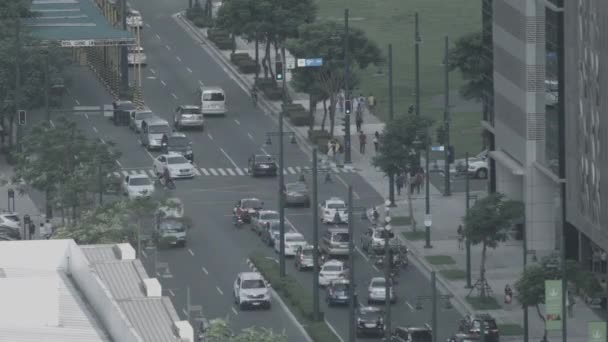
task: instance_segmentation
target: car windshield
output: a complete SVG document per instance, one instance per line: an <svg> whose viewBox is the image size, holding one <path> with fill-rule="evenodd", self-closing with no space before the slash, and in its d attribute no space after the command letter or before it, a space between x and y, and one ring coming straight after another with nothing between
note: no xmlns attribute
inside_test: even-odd
<svg viewBox="0 0 608 342"><path fill-rule="evenodd" d="M338 265L326 265L325 267L324 265L322 270L326 272L338 272L342 271L342 267Z"/></svg>
<svg viewBox="0 0 608 342"><path fill-rule="evenodd" d="M311 248L306 248L302 250L302 255L307 256L313 256L313 249Z"/></svg>
<svg viewBox="0 0 608 342"><path fill-rule="evenodd" d="M286 236L285 239L286 242L305 242L306 240L301 236Z"/></svg>
<svg viewBox="0 0 608 342"><path fill-rule="evenodd" d="M224 94L219 92L207 92L203 94L203 100L206 101L224 101L225 99Z"/></svg>
<svg viewBox="0 0 608 342"><path fill-rule="evenodd" d="M172 157L168 157L167 159L167 163L171 165L180 164L184 164L189 162L182 156L174 156Z"/></svg>
<svg viewBox="0 0 608 342"><path fill-rule="evenodd" d="M265 284L264 283L261 279L256 279L254 280L243 280L241 284L241 288L246 289L252 289L261 288L265 288Z"/></svg>
<svg viewBox="0 0 608 342"><path fill-rule="evenodd" d="M345 209L346 207L344 203L336 202L331 202L333 203L328 203L327 207L330 209Z"/></svg>
<svg viewBox="0 0 608 342"><path fill-rule="evenodd" d="M368 308L363 308L362 310L361 308L360 314L361 318L368 320L373 320L377 319L381 316L380 311L376 310L378 309Z"/></svg>
<svg viewBox="0 0 608 342"><path fill-rule="evenodd" d="M386 285L385 279L376 279L372 281L371 286L372 287L376 288L379 287L385 287Z"/></svg>
<svg viewBox="0 0 608 342"><path fill-rule="evenodd" d="M167 134L171 132L171 129L169 125L163 124L159 124L161 125L152 125L148 126L148 132L152 134L160 134L164 133Z"/></svg>
<svg viewBox="0 0 608 342"><path fill-rule="evenodd" d="M260 215L260 219L263 220L278 220L279 218L279 214L277 213L264 213Z"/></svg>
<svg viewBox="0 0 608 342"><path fill-rule="evenodd" d="M185 137L171 137L168 139L168 143L170 146L181 147L186 147L190 145L190 141Z"/></svg>
<svg viewBox="0 0 608 342"><path fill-rule="evenodd" d="M271 156L256 156L255 158L255 162L258 163L272 163L274 162L274 158Z"/></svg>
<svg viewBox="0 0 608 342"><path fill-rule="evenodd" d="M182 114L201 114L201 109L198 107L190 107L186 108L182 108L182 111L181 109Z"/></svg>
<svg viewBox="0 0 608 342"><path fill-rule="evenodd" d="M349 285L344 283L338 283L340 284L335 284L333 285L333 289L336 291L347 291L349 289Z"/></svg>
<svg viewBox="0 0 608 342"><path fill-rule="evenodd" d="M385 239L387 236L388 233L388 238L390 239L394 238L394 233L391 231L387 232L387 231L383 229L380 229L375 231L374 235L376 238Z"/></svg>
<svg viewBox="0 0 608 342"><path fill-rule="evenodd" d="M306 185L302 183L292 183L286 185L286 188L288 192L305 192L306 190Z"/></svg>
<svg viewBox="0 0 608 342"><path fill-rule="evenodd" d="M497 326L494 320L485 320L485 328L488 329L497 329ZM480 322L479 320L475 320L473 323L473 329L480 329Z"/></svg>
<svg viewBox="0 0 608 342"><path fill-rule="evenodd" d="M345 232L346 233L335 233L333 236L333 241L335 242L344 243L349 242L349 234Z"/></svg>
<svg viewBox="0 0 608 342"><path fill-rule="evenodd" d="M135 120L144 120L150 118L151 118L155 115L151 112L136 112L135 115Z"/></svg>
<svg viewBox="0 0 608 342"><path fill-rule="evenodd" d="M430 331L426 330L422 330L420 331L412 331L410 332L412 339L413 342L432 342L432 335Z"/></svg>
<svg viewBox="0 0 608 342"><path fill-rule="evenodd" d="M251 199L247 200L243 200L242 203L242 208L251 208L255 209L260 208L262 207L261 202L258 200Z"/></svg>
<svg viewBox="0 0 608 342"><path fill-rule="evenodd" d="M130 178L129 181L129 185L136 186L143 186L150 185L151 183L150 179L147 177L140 177L136 178Z"/></svg>
<svg viewBox="0 0 608 342"><path fill-rule="evenodd" d="M159 228L159 229L163 231L174 232L184 232L185 230L184 224L182 222L175 220L165 220L160 223Z"/></svg>

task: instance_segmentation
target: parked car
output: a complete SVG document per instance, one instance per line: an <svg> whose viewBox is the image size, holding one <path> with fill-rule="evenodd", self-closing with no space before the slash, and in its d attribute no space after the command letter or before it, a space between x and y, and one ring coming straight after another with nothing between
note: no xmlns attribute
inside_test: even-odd
<svg viewBox="0 0 608 342"><path fill-rule="evenodd" d="M233 293L235 304L237 304L240 310L246 307L257 307L262 306L267 309L271 309L271 298L268 286L259 272L242 272L238 274L233 287Z"/></svg>
<svg viewBox="0 0 608 342"><path fill-rule="evenodd" d="M286 206L303 206L309 208L311 204L311 200L309 195L309 191L306 183L303 182L286 183L283 192L284 198L284 202Z"/></svg>
<svg viewBox="0 0 608 342"><path fill-rule="evenodd" d="M190 128L191 127L200 129L201 131L204 130L204 120L202 112L200 106L192 105L182 105L176 108L174 116L174 126L177 130L181 130L186 127Z"/></svg>
<svg viewBox="0 0 608 342"><path fill-rule="evenodd" d="M366 306L362 306L357 309L356 316L356 333L357 337L370 336L377 336L381 337L385 335L384 317L384 313L381 308L376 307Z"/></svg>
<svg viewBox="0 0 608 342"><path fill-rule="evenodd" d="M185 158L191 162L193 162L194 158L193 151L192 142L185 134L181 133L174 132L169 134L164 134L161 143L161 152L164 154L174 153L183 155Z"/></svg>
<svg viewBox="0 0 608 342"><path fill-rule="evenodd" d="M251 176L255 177L263 175L270 176L277 176L278 172L278 166L276 162L274 157L269 155L260 155L254 154L249 158L248 163L248 170Z"/></svg>
<svg viewBox="0 0 608 342"><path fill-rule="evenodd" d="M390 342L433 342L433 336L431 327L427 323L423 326L409 327L396 327L391 334L388 340Z"/></svg>
<svg viewBox="0 0 608 342"><path fill-rule="evenodd" d="M350 252L349 249L349 242L350 236L347 228L331 228L323 233L320 245L323 253L329 256L348 256Z"/></svg>
<svg viewBox="0 0 608 342"><path fill-rule="evenodd" d="M136 174L134 175L129 175L125 177L122 186L123 194L127 196L130 199L134 199L139 197L150 196L154 193L154 184L146 174Z"/></svg>
<svg viewBox="0 0 608 342"><path fill-rule="evenodd" d="M264 229L266 228L267 224L278 223L279 221L279 213L273 210L258 210L252 217L252 222L251 229L259 235L261 235Z"/></svg>

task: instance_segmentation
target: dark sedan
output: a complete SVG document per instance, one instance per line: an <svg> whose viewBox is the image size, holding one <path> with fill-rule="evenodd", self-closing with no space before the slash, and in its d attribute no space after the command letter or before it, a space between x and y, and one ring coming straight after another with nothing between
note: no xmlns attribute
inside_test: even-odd
<svg viewBox="0 0 608 342"><path fill-rule="evenodd" d="M269 176L277 176L278 172L278 167L274 157L269 155L253 155L249 158L248 165L248 169L251 176L255 177L264 175Z"/></svg>
<svg viewBox="0 0 608 342"><path fill-rule="evenodd" d="M356 333L357 337L370 336L378 336L382 337L385 333L384 318L384 312L380 308L368 306L358 307L357 313L356 324Z"/></svg>
<svg viewBox="0 0 608 342"><path fill-rule="evenodd" d="M297 182L293 183L287 183L283 191L284 192L285 206L303 206L309 208L311 204L309 193L306 183L302 182Z"/></svg>
<svg viewBox="0 0 608 342"><path fill-rule="evenodd" d="M390 342L433 342L433 337L431 328L427 325L418 327L399 327L395 328L388 340Z"/></svg>

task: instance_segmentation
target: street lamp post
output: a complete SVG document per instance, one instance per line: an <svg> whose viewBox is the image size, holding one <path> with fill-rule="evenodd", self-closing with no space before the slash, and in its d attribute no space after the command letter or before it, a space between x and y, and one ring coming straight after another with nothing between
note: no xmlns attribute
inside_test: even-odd
<svg viewBox="0 0 608 342"><path fill-rule="evenodd" d="M355 289L354 266L354 253L355 249L354 240L353 203L353 190L352 185L348 185L348 222L349 244L349 316L349 342L356 342L355 310Z"/></svg>
<svg viewBox="0 0 608 342"><path fill-rule="evenodd" d="M344 27L345 31L344 40L344 51L345 73L344 77L345 95L345 101L349 101L351 97L349 84L350 72L349 45L349 9L345 9L344 14ZM351 145L350 122L350 113L345 113L347 118L346 122L349 123L345 126L344 149L344 164L351 164Z"/></svg>
<svg viewBox="0 0 608 342"><path fill-rule="evenodd" d="M452 307L450 300L453 296L451 295L441 295L437 293L436 276L435 271L431 271L431 295L422 295L416 297L416 310L422 310L422 300L431 300L432 306L431 316L431 320L432 342L438 342L438 333L437 328L438 324L437 309L438 311L437 303L439 299L445 300L445 309L451 309Z"/></svg>
<svg viewBox="0 0 608 342"><path fill-rule="evenodd" d="M384 230L384 235L385 271L385 308L386 312L385 327L385 332L389 335L391 332L391 306L392 300L390 291L392 286L391 271L391 264L392 258L389 241L390 240L389 236L391 232L390 217L386 221L386 223L383 228Z"/></svg>
<svg viewBox="0 0 608 342"><path fill-rule="evenodd" d="M388 87L389 95L388 93L389 101L389 118L391 121L394 117L393 77L393 65L392 48L392 44L388 44ZM392 172L388 174L389 190L389 195L390 207L395 207L395 176Z"/></svg>
<svg viewBox="0 0 608 342"><path fill-rule="evenodd" d="M427 139L425 154L425 212L426 214L424 222L425 228L425 244L424 248L432 248L431 241L431 228L432 222L430 208L430 178L429 171L430 147L430 143Z"/></svg>
<svg viewBox="0 0 608 342"><path fill-rule="evenodd" d="M445 159L444 170L445 174L444 179L444 189L445 187L444 196L451 196L450 168L450 164L449 160L454 156L449 157L451 152L450 143L450 121L449 94L449 40L448 36L445 36L444 47L444 116L444 155Z"/></svg>
<svg viewBox="0 0 608 342"><path fill-rule="evenodd" d="M471 273L471 243L469 238L466 238L465 242L466 246L466 288L468 289L472 288ZM465 158L465 184L466 214L468 214L470 206L470 183L468 171L469 163L469 155L466 151Z"/></svg>

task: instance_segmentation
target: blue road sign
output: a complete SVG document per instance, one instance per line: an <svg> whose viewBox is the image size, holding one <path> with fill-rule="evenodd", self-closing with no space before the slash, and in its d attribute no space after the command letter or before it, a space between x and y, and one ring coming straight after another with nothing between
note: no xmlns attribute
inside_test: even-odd
<svg viewBox="0 0 608 342"><path fill-rule="evenodd" d="M431 147L431 151L444 151L444 146L442 145L440 146L433 146Z"/></svg>
<svg viewBox="0 0 608 342"><path fill-rule="evenodd" d="M305 66L308 67L319 67L323 65L323 59L321 58L313 58L311 59L306 59L305 62Z"/></svg>

